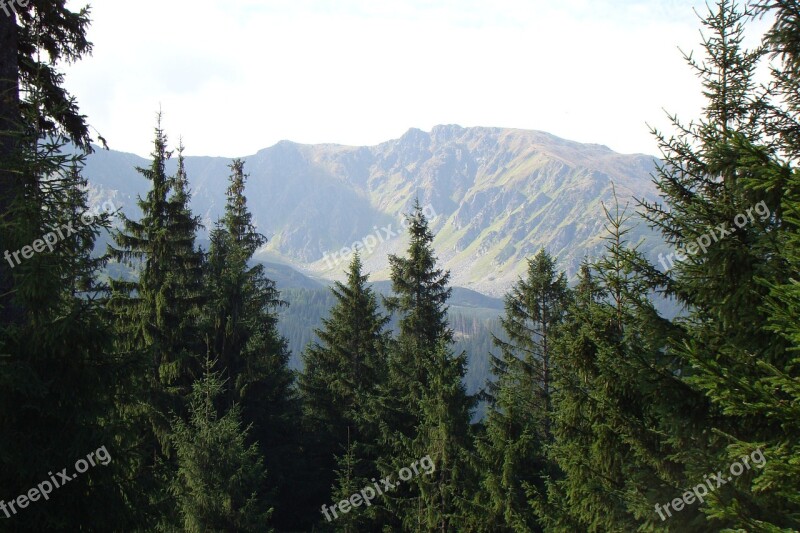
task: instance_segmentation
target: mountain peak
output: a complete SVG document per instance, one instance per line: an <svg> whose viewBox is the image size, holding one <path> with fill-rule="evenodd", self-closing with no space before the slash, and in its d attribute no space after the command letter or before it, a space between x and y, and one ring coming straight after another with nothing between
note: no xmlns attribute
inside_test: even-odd
<svg viewBox="0 0 800 533"><path fill-rule="evenodd" d="M453 284L489 294L501 294L524 273L527 259L544 247L559 259L560 267L574 273L581 259L602 249L603 214L601 202L613 205L612 181L622 204L634 198L654 198L656 194L650 176L654 166L652 157L620 155L600 145L582 144L540 131L441 124L432 127L430 133L413 127L400 137L374 146L352 147L329 144L304 144L283 140L248 159L248 197L256 226L271 240L259 254L326 278L338 278L354 244L371 247L363 253L363 262L376 281L388 277L387 254L401 252L407 243L398 222L417 195L431 216L436 248L443 267L451 270ZM111 193L125 205L135 205L136 196L146 193L147 182L136 175L133 167L144 164L119 153L108 152L90 156L85 174L101 193ZM186 163L193 192L192 207L209 228L224 209L229 159L188 157ZM656 247L660 240L647 238Z"/></svg>
<svg viewBox="0 0 800 533"><path fill-rule="evenodd" d="M434 137L454 137L463 134L465 131L467 129L459 125L453 124L444 124L442 125L437 125L432 127L431 134Z"/></svg>

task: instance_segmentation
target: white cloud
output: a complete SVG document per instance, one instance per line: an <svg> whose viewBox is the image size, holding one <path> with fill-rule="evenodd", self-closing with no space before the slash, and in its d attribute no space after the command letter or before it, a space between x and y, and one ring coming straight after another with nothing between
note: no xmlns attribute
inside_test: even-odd
<svg viewBox="0 0 800 533"><path fill-rule="evenodd" d="M145 155L150 149L155 114L160 104L165 113L165 126L174 141L183 134L189 155L249 155L282 139L313 143L374 144L400 135L411 126L426 129L440 123L538 129L580 141L606 144L617 151L656 153L645 123L665 125L663 107L689 117L696 115L701 104L697 79L685 65L678 50L697 48L699 24L691 8L703 2L658 1L566 0L558 4L537 0L444 0L440 1L318 0L223 1L207 0L146 0L133 4L110 0L95 0L92 5L94 55L67 69L67 85L79 99L80 107L113 148Z"/></svg>

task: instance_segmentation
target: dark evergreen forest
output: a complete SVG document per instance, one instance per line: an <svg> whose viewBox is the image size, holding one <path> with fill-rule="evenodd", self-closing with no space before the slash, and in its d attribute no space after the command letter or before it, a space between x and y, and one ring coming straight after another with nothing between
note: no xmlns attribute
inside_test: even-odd
<svg viewBox="0 0 800 533"><path fill-rule="evenodd" d="M544 249L528 259L526 273L507 294L497 317L451 304L450 273L439 265L428 220L419 202L408 207L406 251L389 257L391 289L377 291L356 252L346 269L346 278L329 289L279 289L253 255L267 240L255 227L248 202L247 161L231 160L224 214L211 226L208 245L199 246L200 219L189 207L191 192L183 152L156 118L149 166L136 169L150 190L138 200L139 215L112 226L109 213L88 214L87 183L80 172L88 155L104 143L67 89L59 65L90 59L89 10L71 10L64 0L30 0L0 18L0 254L0 443L0 530L17 532L86 531L222 531L709 532L787 532L800 530L800 170L800 0L765 0L747 4L719 0L699 16L705 55L685 59L701 81L705 104L701 117L671 117L671 131L654 131L662 156L653 179L662 197L633 206L605 205L605 254L585 262L572 282ZM677 259L668 270L648 261L628 238L632 213L642 215L675 251ZM749 25L758 16L773 21L761 44L751 50L742 45ZM666 298L681 312L673 318L660 313L653 300ZM169 159L178 160L175 174L165 171ZM109 231L107 247L97 243Z"/></svg>

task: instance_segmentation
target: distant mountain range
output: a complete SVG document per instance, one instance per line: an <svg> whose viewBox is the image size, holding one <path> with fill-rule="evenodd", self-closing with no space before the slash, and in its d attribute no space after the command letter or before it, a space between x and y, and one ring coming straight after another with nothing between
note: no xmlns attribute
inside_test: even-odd
<svg viewBox="0 0 800 533"><path fill-rule="evenodd" d="M245 158L248 202L258 228L270 241L258 254L258 260L286 265L289 271L273 264L274 274L287 283L306 288L315 283L342 278L349 258L341 249L361 242L365 265L373 281L388 280L387 254L402 253L407 241L400 222L416 197L433 218L434 244L442 266L452 271L451 284L496 297L502 295L526 270L526 260L544 246L558 259L560 267L573 275L582 258L596 256L602 251L605 220L601 204L614 208L612 182L621 205L634 214L636 198L656 199L656 192L650 177L656 163L652 156L618 154L604 146L569 141L539 131L447 125L434 127L430 133L413 128L400 138L366 148L327 144L305 145L284 141ZM150 184L135 171L135 167L149 165L147 160L131 154L99 150L88 158L85 174L92 186L92 202L112 201L130 215L136 216L135 197L146 192ZM209 230L223 209L230 161L220 157L187 157L186 164L193 193L192 206ZM664 243L634 216L630 222L637 225L630 235L654 259ZM306 274L297 277L292 269ZM175 171L174 160L168 171Z"/></svg>

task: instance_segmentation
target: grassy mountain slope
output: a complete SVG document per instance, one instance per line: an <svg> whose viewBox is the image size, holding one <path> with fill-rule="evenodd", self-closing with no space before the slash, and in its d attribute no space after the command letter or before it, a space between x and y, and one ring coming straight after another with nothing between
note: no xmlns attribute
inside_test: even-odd
<svg viewBox="0 0 800 533"><path fill-rule="evenodd" d="M465 128L450 125L434 127L430 133L412 129L399 138L374 146L305 145L284 141L246 158L246 169L250 176L247 194L257 228L271 240L258 256L263 261L285 263L316 278L341 279L349 258L346 253L336 258L332 255L361 242L366 268L375 280L388 279L387 254L401 253L407 243L400 222L416 196L434 215L435 244L442 265L452 271L452 284L500 297L524 272L527 259L543 246L558 258L560 266L572 274L583 257L596 255L601 250L604 221L601 202L612 205L612 182L623 206L634 198L654 198L654 189L649 177L655 163L650 156L618 154L603 146L583 144L564 140L543 132L496 128ZM145 193L148 184L135 173L134 166L147 166L147 160L128 154L100 151L90 157L86 172L98 198L109 198L135 216L135 195ZM191 203L208 230L222 210L229 161L223 158L188 157L187 167L194 195ZM662 241L641 225L631 235L652 255L663 249Z"/></svg>

